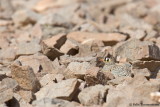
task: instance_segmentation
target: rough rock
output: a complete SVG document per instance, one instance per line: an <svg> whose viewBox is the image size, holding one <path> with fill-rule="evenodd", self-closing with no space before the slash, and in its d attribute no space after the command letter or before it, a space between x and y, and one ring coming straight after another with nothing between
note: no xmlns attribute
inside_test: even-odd
<svg viewBox="0 0 160 107"><path fill-rule="evenodd" d="M9 48L5 48L0 51L0 58L1 60L12 61L16 58L16 48L15 47L11 47Z"/></svg>
<svg viewBox="0 0 160 107"><path fill-rule="evenodd" d="M31 55L39 52L40 50L41 52L41 48L39 44L34 41L32 42L28 42L30 43L24 42L22 42L18 44L17 49L16 56L27 55Z"/></svg>
<svg viewBox="0 0 160 107"><path fill-rule="evenodd" d="M79 47L77 42L71 39L67 39L65 43L64 43L62 47L61 45L60 51L66 54L71 55L76 55L78 53Z"/></svg>
<svg viewBox="0 0 160 107"><path fill-rule="evenodd" d="M133 69L134 75L142 75L148 77L152 76L151 75L151 72L146 68L142 69Z"/></svg>
<svg viewBox="0 0 160 107"><path fill-rule="evenodd" d="M87 106L90 106L95 104L96 105L103 104L105 101L104 100L106 96L108 89L108 87L100 85L95 85L97 86L92 86L84 89L79 93L78 97L81 103Z"/></svg>
<svg viewBox="0 0 160 107"><path fill-rule="evenodd" d="M47 39L42 41L41 45L43 54L45 54L49 59L54 60L55 58L60 56L64 54L59 50L61 46L65 43L66 39L66 36L63 34L58 34L60 35L56 35L51 38Z"/></svg>
<svg viewBox="0 0 160 107"><path fill-rule="evenodd" d="M127 36L119 33L96 33L82 32L72 32L71 34L70 32L67 36L67 38L71 38L81 43L86 40L89 39L99 40L105 42L118 42L126 40Z"/></svg>
<svg viewBox="0 0 160 107"><path fill-rule="evenodd" d="M38 54L34 54L34 55L25 56L21 56L15 61L20 61L23 67L24 66L30 66L33 70L35 74L39 72L54 73L56 73L56 71L55 71L51 61L45 56L43 55Z"/></svg>
<svg viewBox="0 0 160 107"><path fill-rule="evenodd" d="M159 90L159 85L158 80L153 81L149 81L144 78L145 77L139 76L135 76L133 79L127 82L127 81L123 84L118 85L116 88L110 88L107 95L106 102L107 102L106 106L118 107L127 106L130 104L131 105L135 103L141 104L139 103L146 104L150 104L154 103L155 104L155 102L153 102L150 98L150 92L153 92Z"/></svg>
<svg viewBox="0 0 160 107"><path fill-rule="evenodd" d="M18 83L16 82L17 81L11 78L4 78L1 83L1 85L5 85L7 89L11 89L16 90L17 87L18 89Z"/></svg>
<svg viewBox="0 0 160 107"><path fill-rule="evenodd" d="M33 105L33 107L56 107L60 106L65 107L74 107L79 106L79 104L75 102L70 102L65 100L52 98L53 99L49 98L42 98L44 99L36 100L32 103Z"/></svg>
<svg viewBox="0 0 160 107"><path fill-rule="evenodd" d="M0 100L0 104L4 103L12 99L13 97L13 90L11 89L7 89L5 85L2 85L0 84L1 85L0 90L0 97L1 95Z"/></svg>
<svg viewBox="0 0 160 107"><path fill-rule="evenodd" d="M89 68L90 68L90 64L87 62L81 62L83 63L77 62L72 62L67 66L69 67L67 67L69 71L67 71L72 73L72 75L74 75L78 78L84 78L84 76Z"/></svg>
<svg viewBox="0 0 160 107"><path fill-rule="evenodd" d="M19 93L18 94L28 103L29 103L33 100L35 99L33 93L34 92L21 90L17 92Z"/></svg>
<svg viewBox="0 0 160 107"><path fill-rule="evenodd" d="M75 96L76 98L75 94L76 96L80 83L76 80L78 79L72 78L74 79L70 79L64 80L58 83L51 83L40 89L40 91L39 91L35 94L37 99L37 100L45 98L45 97L53 99L51 98L55 98L67 100L72 100Z"/></svg>
<svg viewBox="0 0 160 107"><path fill-rule="evenodd" d="M16 80L21 88L25 90L26 90L30 91L28 90L35 92L39 90L40 88L40 84L35 75L32 69L33 68L31 68L27 66L20 66L17 64L12 64L11 66L11 70L12 78Z"/></svg>
<svg viewBox="0 0 160 107"><path fill-rule="evenodd" d="M145 41L142 42L136 39L132 39L134 40L130 40L117 47L115 50L115 56L120 56L122 58L129 58L130 60L134 60L141 59L139 60L147 59L151 59L149 60L153 59L158 60L160 59L160 51L158 47L152 43Z"/></svg>
<svg viewBox="0 0 160 107"><path fill-rule="evenodd" d="M53 82L54 79L55 81L55 75L53 74L48 74L44 75L40 80L40 83L42 87L46 86L48 84Z"/></svg>
<svg viewBox="0 0 160 107"><path fill-rule="evenodd" d="M40 17L40 15L31 10L20 10L16 11L12 17L12 18L14 22L17 27L22 26L24 26L28 24L32 24L36 23L37 19L38 21Z"/></svg>

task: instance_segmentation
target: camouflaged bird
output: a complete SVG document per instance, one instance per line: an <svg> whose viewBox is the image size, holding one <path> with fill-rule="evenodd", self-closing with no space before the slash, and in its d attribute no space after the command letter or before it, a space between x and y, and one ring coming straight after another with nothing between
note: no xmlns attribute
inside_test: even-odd
<svg viewBox="0 0 160 107"><path fill-rule="evenodd" d="M127 63L120 65L115 63L115 59L112 57L106 57L104 58L100 58L99 60L105 63L104 64L104 65L102 69L102 72L110 72L115 76L113 77L127 76L131 76L131 64Z"/></svg>

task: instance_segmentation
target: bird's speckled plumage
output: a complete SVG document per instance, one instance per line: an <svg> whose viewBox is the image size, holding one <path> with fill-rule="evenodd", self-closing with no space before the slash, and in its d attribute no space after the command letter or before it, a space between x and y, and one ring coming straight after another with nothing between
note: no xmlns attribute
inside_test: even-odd
<svg viewBox="0 0 160 107"><path fill-rule="evenodd" d="M105 65L104 66L102 69L103 72L111 72L115 77L124 76L131 76L131 64L128 63L120 65L115 63L112 57L110 60L111 61L105 61L105 58L104 61Z"/></svg>

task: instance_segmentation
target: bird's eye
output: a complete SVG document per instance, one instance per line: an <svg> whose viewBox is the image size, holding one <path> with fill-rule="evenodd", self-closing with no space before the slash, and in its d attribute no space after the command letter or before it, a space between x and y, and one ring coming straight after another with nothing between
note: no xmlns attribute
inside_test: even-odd
<svg viewBox="0 0 160 107"><path fill-rule="evenodd" d="M105 61L108 62L110 61L110 58L105 58Z"/></svg>

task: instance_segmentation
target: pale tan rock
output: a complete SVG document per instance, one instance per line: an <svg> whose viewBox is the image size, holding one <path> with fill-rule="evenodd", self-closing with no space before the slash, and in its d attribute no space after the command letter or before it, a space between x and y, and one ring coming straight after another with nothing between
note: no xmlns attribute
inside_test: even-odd
<svg viewBox="0 0 160 107"><path fill-rule="evenodd" d="M136 76L132 79L128 81L126 81L122 84L120 84L115 88L113 88L113 87L109 89L106 99L107 104L106 105L106 106L121 107L123 106L124 107L129 105L130 103L131 105L135 102L139 102L137 103L143 102L145 104L149 104L156 103L150 99L150 93L155 91L158 90L159 90L159 81L157 80L153 81L149 81L143 76L138 75Z"/></svg>
<svg viewBox="0 0 160 107"><path fill-rule="evenodd" d="M20 90L19 92L18 90L18 94L28 103L32 101L33 99L34 101L33 92L29 91Z"/></svg>
<svg viewBox="0 0 160 107"><path fill-rule="evenodd" d="M155 59L159 60L160 58L160 51L158 47L159 46L154 45L152 42L144 41L142 42L136 39L131 39L133 40L130 40L117 47L115 50L115 56L120 56L122 58L129 58L130 60L145 59Z"/></svg>
<svg viewBox="0 0 160 107"><path fill-rule="evenodd" d="M24 99L22 99L24 98L19 95L20 94L14 93L14 96L15 100L19 101L17 102L12 104L12 106L18 106L16 105L23 107L34 107ZM28 96L27 94L26 96ZM23 95L22 94L22 96L23 96Z"/></svg>
<svg viewBox="0 0 160 107"><path fill-rule="evenodd" d="M13 22L9 20L0 20L0 26L5 26L13 24Z"/></svg>
<svg viewBox="0 0 160 107"><path fill-rule="evenodd" d="M12 89L3 90L1 86L0 93L0 97L1 95L0 100L0 104L4 103L12 99L13 97L13 93Z"/></svg>
<svg viewBox="0 0 160 107"><path fill-rule="evenodd" d="M83 78L85 74L86 74L88 69L90 68L90 64L87 62L81 62L83 63L77 62L72 62L67 66L69 67L67 67L70 72L74 74L73 75L77 76L79 78Z"/></svg>
<svg viewBox="0 0 160 107"><path fill-rule="evenodd" d="M16 80L21 88L27 90L35 92L40 89L40 84L35 75L32 69L33 68L31 68L27 66L20 66L16 64L12 64L11 66L11 70L12 78Z"/></svg>
<svg viewBox="0 0 160 107"><path fill-rule="evenodd" d="M103 104L105 102L104 99L108 90L108 87L100 85L96 85L94 86L88 87L84 89L79 93L78 97L80 101L80 103L85 105L88 106L95 105L93 104L98 105Z"/></svg>
<svg viewBox="0 0 160 107"><path fill-rule="evenodd" d="M33 41L34 42L28 42L30 43L24 42L22 42L18 44L17 49L16 56L27 55L31 55L39 52L40 50L41 52L41 48L39 44Z"/></svg>
<svg viewBox="0 0 160 107"><path fill-rule="evenodd" d="M55 77L55 82L60 82L66 78L62 75L64 74L57 74L53 77Z"/></svg>
<svg viewBox="0 0 160 107"><path fill-rule="evenodd" d="M5 85L7 89L11 89L16 90L17 87L18 89L18 83L16 82L17 81L11 78L4 78L1 83L1 85Z"/></svg>
<svg viewBox="0 0 160 107"><path fill-rule="evenodd" d="M12 17L13 21L15 25L15 26L19 27L20 26L24 26L28 24L32 24L36 23L36 22L40 17L40 15L31 10L26 10L28 9L24 10L17 10Z"/></svg>
<svg viewBox="0 0 160 107"><path fill-rule="evenodd" d="M32 105L34 106L32 107L56 107L60 106L65 107L78 107L80 104L76 102L73 101L71 102L65 100L53 98L52 99L50 98L44 98L42 99L33 101Z"/></svg>
<svg viewBox="0 0 160 107"><path fill-rule="evenodd" d="M67 38L71 38L81 43L85 40L88 39L98 40L106 42L112 41L116 41L117 42L126 40L127 36L119 33L96 33L82 32L72 32L68 34L67 37Z"/></svg>
<svg viewBox="0 0 160 107"><path fill-rule="evenodd" d="M76 55L78 52L79 47L77 42L71 39L67 39L65 43L63 43L65 44L61 46L60 51L69 55Z"/></svg>
<svg viewBox="0 0 160 107"><path fill-rule="evenodd" d="M5 48L0 51L0 58L1 60L12 61L15 59L16 55L16 51L17 51L16 47L7 47L9 48Z"/></svg>
<svg viewBox="0 0 160 107"><path fill-rule="evenodd" d="M134 75L142 75L148 77L152 76L151 75L151 72L146 68L142 69L133 69Z"/></svg>
<svg viewBox="0 0 160 107"><path fill-rule="evenodd" d="M40 2L39 0L35 6L34 5L34 10L39 11L40 12L45 10L49 8L54 8L62 6L68 5L77 1L78 0L68 0L70 1L60 0L56 1L50 0L40 0Z"/></svg>
<svg viewBox="0 0 160 107"><path fill-rule="evenodd" d="M151 99L159 103L160 101L160 92L151 92L150 95Z"/></svg>
<svg viewBox="0 0 160 107"><path fill-rule="evenodd" d="M78 90L80 83L76 80L78 79L72 78L74 79L70 79L64 80L58 83L51 83L40 89L40 91L39 91L35 94L37 99L38 99L38 100L46 97L49 98L55 98L67 100L72 100L75 96Z"/></svg>
<svg viewBox="0 0 160 107"><path fill-rule="evenodd" d="M55 75L53 74L48 74L44 75L40 80L40 83L42 87L43 87L50 83L53 83L53 80L55 80Z"/></svg>
<svg viewBox="0 0 160 107"><path fill-rule="evenodd" d="M23 67L24 66L28 66L32 67L33 70L35 74L39 72L54 73L56 73L56 71L55 71L51 61L45 56L43 55L36 54L34 55L25 56L21 56L16 60L19 61L20 61Z"/></svg>

